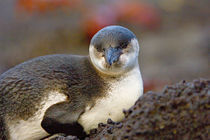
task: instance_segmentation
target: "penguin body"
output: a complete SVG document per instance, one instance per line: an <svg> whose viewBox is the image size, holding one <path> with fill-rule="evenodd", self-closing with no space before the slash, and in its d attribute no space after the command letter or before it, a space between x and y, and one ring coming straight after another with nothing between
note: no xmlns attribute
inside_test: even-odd
<svg viewBox="0 0 210 140"><path fill-rule="evenodd" d="M120 26L109 26L98 32L92 39L89 50L89 56L65 55L51 55L39 57L28 61L14 67L0 76L0 121L2 124L0 135L0 139L16 139L14 140L40 139L50 134L60 133L64 133L83 137L90 129L96 128L99 122L105 123L109 117L115 121L120 121L124 116L122 111L131 107L135 102L143 93L143 85L140 71L138 63L138 55L139 47L135 35L127 29Z"/></svg>
<svg viewBox="0 0 210 140"><path fill-rule="evenodd" d="M102 122L106 124L107 118L111 118L112 120L117 122L118 121L122 120L124 116L123 111L125 109L129 109L136 101L141 95L142 91L142 87L138 85L142 83L141 78L140 71L139 73L138 68L136 68L126 75L116 80L114 80L110 83L109 87L106 91L106 97L96 100L94 107L88 106L85 108L85 112L81 116L78 121L84 128L84 129L88 133L90 129L97 128L98 124Z"/></svg>

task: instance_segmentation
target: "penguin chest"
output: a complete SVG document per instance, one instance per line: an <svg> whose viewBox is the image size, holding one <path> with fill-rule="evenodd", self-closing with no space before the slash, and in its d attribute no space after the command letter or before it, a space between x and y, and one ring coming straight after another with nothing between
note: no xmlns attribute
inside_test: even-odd
<svg viewBox="0 0 210 140"><path fill-rule="evenodd" d="M123 119L124 117L123 110L126 109L126 110L133 106L137 100L143 93L143 86L141 77L140 72L138 72L125 78L122 79L124 80L117 81L111 84L110 88L107 91L107 96L97 100L94 106L95 107L90 108L89 106L87 107L85 112L80 118L78 121L84 128L84 130L88 133L90 129L97 128L99 122L100 123L106 123L108 118L110 118L114 121L119 121Z"/></svg>

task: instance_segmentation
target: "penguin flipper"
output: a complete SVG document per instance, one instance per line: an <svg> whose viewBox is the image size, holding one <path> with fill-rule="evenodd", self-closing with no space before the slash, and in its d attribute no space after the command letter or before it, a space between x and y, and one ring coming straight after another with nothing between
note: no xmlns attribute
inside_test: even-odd
<svg viewBox="0 0 210 140"><path fill-rule="evenodd" d="M45 114L41 123L42 128L50 134L64 133L64 134L77 136L81 138L85 137L86 135L83 128L77 121L80 116L84 111L83 107L81 106L82 107L75 106L75 104L67 102L63 102L54 105L48 108Z"/></svg>

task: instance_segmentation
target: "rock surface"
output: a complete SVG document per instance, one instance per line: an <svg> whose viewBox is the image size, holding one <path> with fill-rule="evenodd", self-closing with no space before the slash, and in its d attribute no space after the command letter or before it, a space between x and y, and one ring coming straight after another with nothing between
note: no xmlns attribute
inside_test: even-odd
<svg viewBox="0 0 210 140"><path fill-rule="evenodd" d="M97 129L92 130L89 137L86 137L86 140L97 140L101 139L105 140L114 139L130 139L134 140L163 139L206 139L210 139L209 133L210 129L210 90L209 92L210 84L210 80L200 79L194 81L190 83L183 81L179 83L172 86L166 86L162 93L149 92L143 95L136 103L133 107L126 111L124 111L125 115L125 119L121 122L114 122L109 119L106 124L99 124ZM60 137L59 140L70 140L72 137ZM75 137L71 139L75 139Z"/></svg>

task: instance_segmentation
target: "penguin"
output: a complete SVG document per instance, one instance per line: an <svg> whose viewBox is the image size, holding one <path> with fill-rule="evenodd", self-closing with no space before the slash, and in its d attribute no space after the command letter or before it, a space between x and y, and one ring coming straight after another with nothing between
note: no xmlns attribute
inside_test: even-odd
<svg viewBox="0 0 210 140"><path fill-rule="evenodd" d="M102 29L95 34L91 40L89 47L89 56L84 56L65 54L61 54L42 56L22 63L14 67L0 75L0 139L17 140L34 140L41 139L50 135L62 133L83 137L90 132L91 129L97 128L99 123L106 123L108 118L110 118L115 121L121 121L124 117L123 110L128 109L135 104L137 100L143 93L143 82L138 61L139 49L139 44L137 39L133 32L124 27L116 25L111 25Z"/></svg>

